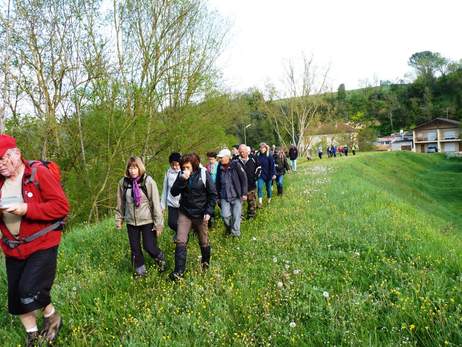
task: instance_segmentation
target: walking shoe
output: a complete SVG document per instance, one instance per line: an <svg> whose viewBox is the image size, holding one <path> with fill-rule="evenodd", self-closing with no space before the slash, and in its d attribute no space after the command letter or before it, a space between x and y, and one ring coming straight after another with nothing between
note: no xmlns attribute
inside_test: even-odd
<svg viewBox="0 0 462 347"><path fill-rule="evenodd" d="M176 272L172 272L171 274L170 272L169 279L172 281L176 282L182 280L184 276L184 273Z"/></svg>
<svg viewBox="0 0 462 347"><path fill-rule="evenodd" d="M134 277L136 278L140 278L146 276L147 274L146 268L145 265L143 265L135 269Z"/></svg>
<svg viewBox="0 0 462 347"><path fill-rule="evenodd" d="M55 341L62 326L62 321L61 317L58 312L55 311L50 317L46 318L44 318L44 326L42 331L41 334L46 341L50 344L51 344Z"/></svg>
<svg viewBox="0 0 462 347"><path fill-rule="evenodd" d="M26 338L26 347L34 347L39 345L39 339L40 335L39 335L38 331L34 331L36 332L28 332Z"/></svg>
<svg viewBox="0 0 462 347"><path fill-rule="evenodd" d="M260 201L257 205L257 208L261 209L263 206L261 202Z"/></svg>

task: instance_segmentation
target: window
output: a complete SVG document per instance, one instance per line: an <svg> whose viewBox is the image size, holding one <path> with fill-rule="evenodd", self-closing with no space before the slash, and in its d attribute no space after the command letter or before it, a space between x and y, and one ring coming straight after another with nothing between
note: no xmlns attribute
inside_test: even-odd
<svg viewBox="0 0 462 347"><path fill-rule="evenodd" d="M436 141L437 137L437 133L435 132L429 132L428 131L427 136L428 141Z"/></svg>
<svg viewBox="0 0 462 347"><path fill-rule="evenodd" d="M456 137L456 131L452 130L448 131L445 131L444 134L444 139L455 139Z"/></svg>

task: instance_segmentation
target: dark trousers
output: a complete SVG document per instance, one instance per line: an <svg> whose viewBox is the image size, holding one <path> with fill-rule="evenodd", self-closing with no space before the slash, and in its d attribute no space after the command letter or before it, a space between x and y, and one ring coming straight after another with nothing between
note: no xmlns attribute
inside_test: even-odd
<svg viewBox="0 0 462 347"><path fill-rule="evenodd" d="M168 206L168 224L169 228L175 232L175 234L177 233L178 225L178 218L179 208Z"/></svg>
<svg viewBox="0 0 462 347"><path fill-rule="evenodd" d="M141 238L142 236L143 246L144 250L154 259L157 259L161 257L161 251L157 245L157 237L153 228L153 223L148 224L139 226L127 225L128 236L131 250L131 257L133 265L137 268L144 265L145 261L141 247Z"/></svg>
<svg viewBox="0 0 462 347"><path fill-rule="evenodd" d="M255 189L248 191L247 198L247 218L252 218L256 216L256 200L257 198L256 193L256 189Z"/></svg>
<svg viewBox="0 0 462 347"><path fill-rule="evenodd" d="M5 257L8 285L8 309L11 314L15 315L19 315L35 311L35 310L44 308L51 303L50 293L56 273L57 257L58 246L52 248L35 252L26 259L22 260L10 257Z"/></svg>

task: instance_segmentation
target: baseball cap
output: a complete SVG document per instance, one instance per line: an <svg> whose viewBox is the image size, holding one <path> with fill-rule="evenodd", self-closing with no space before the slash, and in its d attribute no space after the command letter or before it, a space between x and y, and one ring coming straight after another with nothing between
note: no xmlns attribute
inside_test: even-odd
<svg viewBox="0 0 462 347"><path fill-rule="evenodd" d="M217 155L218 158L221 158L226 156L231 157L231 153L230 150L225 148L226 149L222 149Z"/></svg>
<svg viewBox="0 0 462 347"><path fill-rule="evenodd" d="M15 138L5 134L1 135L0 136L0 157L3 157L8 149L15 148L17 147Z"/></svg>

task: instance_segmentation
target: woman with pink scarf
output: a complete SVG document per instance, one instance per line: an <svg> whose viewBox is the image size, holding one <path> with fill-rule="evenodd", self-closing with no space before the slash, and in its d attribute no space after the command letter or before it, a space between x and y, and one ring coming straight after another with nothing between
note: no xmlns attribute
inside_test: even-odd
<svg viewBox="0 0 462 347"><path fill-rule="evenodd" d="M157 244L157 239L160 235L163 229L163 218L158 189L154 179L146 174L144 165L140 157L131 157L127 163L125 177L120 180L118 188L116 214L116 228L120 230L124 222L127 224L127 229L131 252L131 260L134 267L136 277L141 277L147 274L143 253L141 247L141 238L144 250L155 260L160 272L165 271L167 266L164 254L159 248Z"/></svg>

